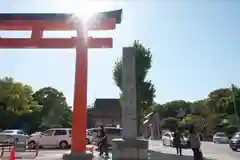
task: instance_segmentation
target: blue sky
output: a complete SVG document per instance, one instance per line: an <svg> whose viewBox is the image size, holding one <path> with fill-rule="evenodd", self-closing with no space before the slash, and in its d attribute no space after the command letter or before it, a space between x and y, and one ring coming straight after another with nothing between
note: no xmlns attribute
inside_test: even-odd
<svg viewBox="0 0 240 160"><path fill-rule="evenodd" d="M152 80L157 90L155 101L161 103L173 100L180 99L192 101L206 97L210 91L220 87L229 87L229 81L240 86L239 62L240 58L240 30L239 32L240 24L239 20L240 14L240 1L214 0L198 1L184 0L180 1L174 0L120 0L113 2L106 0L94 5L90 10L102 11L123 8L123 23L119 25L115 31L92 33L89 35L114 37L114 45L113 49L101 49L89 50L88 91L88 104L91 104L97 98L110 98L119 96L119 91L112 78L112 70L115 60L121 56L122 47L131 45L134 40L138 40L151 50L153 55L153 66L147 78ZM70 105L72 104L73 97L75 50L21 49L5 49L0 51L0 77L10 76L19 81L32 85L35 90L45 86L52 86L64 92ZM57 0L20 0L1 0L0 11L5 12L27 13L34 12L79 12L82 7L79 1L74 3L74 0ZM0 36L5 37L28 37L31 33L18 33L0 32ZM43 35L49 37L67 37L72 35L72 33L50 33L48 32Z"/></svg>

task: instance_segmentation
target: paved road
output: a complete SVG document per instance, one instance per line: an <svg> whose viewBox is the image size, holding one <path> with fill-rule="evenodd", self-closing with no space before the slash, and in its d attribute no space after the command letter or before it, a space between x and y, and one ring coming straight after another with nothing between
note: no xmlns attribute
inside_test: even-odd
<svg viewBox="0 0 240 160"><path fill-rule="evenodd" d="M202 149L204 156L205 157L210 160L239 160L240 158L240 152L235 152L231 150L228 146L228 144L215 144L211 142L203 142L202 145ZM173 148L163 146L161 141L151 141L150 144L151 147L149 148L151 149L154 151L155 151L167 154L176 154L176 150ZM191 158L187 158L192 155L192 151L189 149L185 149L187 150L183 150L183 154L188 156L184 158L181 159L187 160Z"/></svg>
<svg viewBox="0 0 240 160"><path fill-rule="evenodd" d="M173 148L163 146L161 141L150 141L149 154L149 160L157 160L161 159L162 160L192 160L192 150L188 149L183 150L183 155L185 155L181 157L176 155L176 150ZM203 153L206 158L206 160L239 160L240 156L240 152L234 152L229 148L227 144L214 144L210 142L203 142L202 145L202 149ZM39 156L34 160L41 160L45 159L52 160L60 160L63 154L67 153L70 151L68 150L56 150L51 149L47 150L40 150L39 152ZM33 159L34 153L17 153L16 156L18 157L22 157L22 160ZM98 153L96 151L95 154L96 158L93 160L101 160L104 158L97 157ZM9 154L6 153L4 157L8 158L9 160Z"/></svg>

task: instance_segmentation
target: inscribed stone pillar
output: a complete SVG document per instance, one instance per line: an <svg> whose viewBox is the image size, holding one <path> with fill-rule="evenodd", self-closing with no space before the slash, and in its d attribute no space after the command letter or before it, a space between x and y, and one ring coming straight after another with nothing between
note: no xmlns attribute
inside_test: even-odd
<svg viewBox="0 0 240 160"><path fill-rule="evenodd" d="M137 120L136 116L137 111L136 100L136 87L135 58L135 53L133 49L134 48L128 47L130 48L123 48L122 67L122 92L123 96L122 111L123 118L122 119L123 132L122 133L123 138L128 139L132 139L137 138Z"/></svg>
<svg viewBox="0 0 240 160"><path fill-rule="evenodd" d="M123 48L122 63L122 91L123 95L122 112L122 128L123 126L122 134L122 138L118 139L114 139L112 142L113 147L112 154L112 159L115 160L147 160L148 158L148 152L147 154L148 146L148 141L141 139L138 138L137 133L137 115L136 92L136 82L135 59L135 53L134 48L130 47L125 47L127 48Z"/></svg>

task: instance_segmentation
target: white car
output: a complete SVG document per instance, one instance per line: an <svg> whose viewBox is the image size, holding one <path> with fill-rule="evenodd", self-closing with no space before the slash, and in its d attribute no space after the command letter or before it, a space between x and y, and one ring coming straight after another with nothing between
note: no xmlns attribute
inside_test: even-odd
<svg viewBox="0 0 240 160"><path fill-rule="evenodd" d="M167 132L163 135L162 140L162 142L164 146L169 146L174 147L173 141L174 137L173 138L174 134L173 132ZM188 138L184 137L183 136L183 140L181 140L182 146L184 147L188 147Z"/></svg>
<svg viewBox="0 0 240 160"><path fill-rule="evenodd" d="M229 139L227 135L223 132L218 132L214 134L213 137L213 143L229 143Z"/></svg>
<svg viewBox="0 0 240 160"><path fill-rule="evenodd" d="M173 146L173 133L171 132L168 132L164 133L164 134L162 138L162 142L164 146Z"/></svg>
<svg viewBox="0 0 240 160"><path fill-rule="evenodd" d="M1 132L0 133L0 143L7 142L25 142L23 143L27 142L27 141L29 137L29 136L22 131L23 130L11 129L7 129L9 130L5 130Z"/></svg>
<svg viewBox="0 0 240 160"><path fill-rule="evenodd" d="M39 147L59 147L63 149L65 148L69 148L71 146L72 138L72 129L70 128L52 128L41 133L37 133L30 137L28 141L28 147L31 148L35 148L38 143ZM92 143L93 140L92 139L88 134L86 138L86 143L88 144Z"/></svg>
<svg viewBox="0 0 240 160"><path fill-rule="evenodd" d="M98 138L99 132L99 128L89 128L91 129L87 129L87 136L91 137L92 141L92 142L96 143Z"/></svg>
<svg viewBox="0 0 240 160"><path fill-rule="evenodd" d="M32 137L40 135L42 132L35 132L31 134L30 137Z"/></svg>
<svg viewBox="0 0 240 160"><path fill-rule="evenodd" d="M31 148L35 148L38 143L39 147L59 147L63 149L68 147L71 146L71 129L67 128L51 128L53 129L49 129L39 134L36 134L36 135L29 138L28 143L28 147Z"/></svg>
<svg viewBox="0 0 240 160"><path fill-rule="evenodd" d="M90 144L94 143L94 138L92 134L90 134L92 133L87 130L86 135L87 144Z"/></svg>

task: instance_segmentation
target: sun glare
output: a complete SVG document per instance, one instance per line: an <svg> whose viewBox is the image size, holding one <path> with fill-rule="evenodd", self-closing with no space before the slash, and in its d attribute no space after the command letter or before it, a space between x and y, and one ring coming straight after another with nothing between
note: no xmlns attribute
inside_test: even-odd
<svg viewBox="0 0 240 160"><path fill-rule="evenodd" d="M100 12L104 11L105 7L104 3L92 2L87 2L83 3L82 1L81 6L82 7L77 7L77 9L74 9L73 13L84 22L87 22L91 17L92 16L95 14L93 13Z"/></svg>
<svg viewBox="0 0 240 160"><path fill-rule="evenodd" d="M52 3L52 7L57 8L57 10L62 11L63 11L66 13L71 13L75 15L68 21L72 21L76 23L77 24L76 22L78 22L82 23L81 28L82 26L84 30L86 30L88 25L91 25L92 22L89 21L90 17L91 19L93 15L98 12L108 11L109 7L109 2L103 1L98 1L80 0L68 0L70 1L62 0L58 1L56 0L56 3Z"/></svg>

